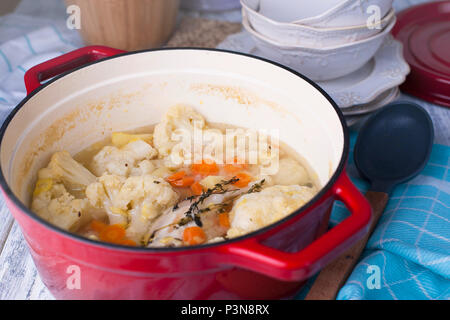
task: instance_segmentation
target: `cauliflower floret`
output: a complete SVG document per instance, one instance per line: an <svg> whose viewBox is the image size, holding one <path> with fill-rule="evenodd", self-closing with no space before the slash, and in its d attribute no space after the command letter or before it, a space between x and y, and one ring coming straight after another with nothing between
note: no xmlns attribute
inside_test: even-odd
<svg viewBox="0 0 450 320"><path fill-rule="evenodd" d="M110 224L121 224L126 225L128 221L128 216L127 212L119 207L116 200L118 193L119 195L120 189L126 180L123 176L109 175L106 174L98 178L97 182L90 184L86 189L86 196L90 203L93 207L105 210L108 216Z"/></svg>
<svg viewBox="0 0 450 320"><path fill-rule="evenodd" d="M142 140L148 143L148 144L152 144L153 139L153 135L151 134L131 134L120 132L113 132L111 137L112 143L115 147L121 148L128 144L137 140Z"/></svg>
<svg viewBox="0 0 450 320"><path fill-rule="evenodd" d="M191 144L191 140L193 137L194 128L201 130L205 128L205 120L200 114L190 107L178 105L177 106L171 107L166 114L161 122L155 127L153 139L154 145L157 149L161 157L166 157L170 156L173 150L172 150L176 145L180 145L181 149L177 150L177 155L179 152L182 159L184 155L190 157ZM176 133L180 134L181 141L175 137Z"/></svg>
<svg viewBox="0 0 450 320"><path fill-rule="evenodd" d="M73 159L68 151L61 151L53 154L47 168L42 170L38 175L43 178L49 178L57 181L61 181L69 190L84 190L88 185L96 180L96 177L87 169L82 165Z"/></svg>
<svg viewBox="0 0 450 320"><path fill-rule="evenodd" d="M208 176L204 178L199 182L205 189L211 189L218 184L222 182L227 180L228 179L224 176Z"/></svg>
<svg viewBox="0 0 450 320"><path fill-rule="evenodd" d="M157 155L157 151L148 143L142 140L137 140L129 143L120 149L114 146L106 146L94 157L92 167L94 173L98 176L100 176L106 173L109 174L127 177L137 164L144 160L149 160L155 158Z"/></svg>
<svg viewBox="0 0 450 320"><path fill-rule="evenodd" d="M159 167L158 169L154 170L151 174L156 177L161 178L166 178L174 173L175 172L166 167Z"/></svg>
<svg viewBox="0 0 450 320"><path fill-rule="evenodd" d="M126 226L127 238L140 242L143 235L147 232L151 222L160 215L160 213L177 202L179 196L165 180L152 175L134 176L127 178L111 175L104 175L97 180L99 181L90 185L86 190L86 194L91 204L97 208L102 207L107 212L110 224L122 224Z"/></svg>
<svg viewBox="0 0 450 320"><path fill-rule="evenodd" d="M46 178L38 180L33 196L31 207L32 211L47 221L55 225L56 226L69 231L75 231L82 225L89 220L88 203L86 199L77 199L67 191L62 183L58 183L51 179Z"/></svg>
<svg viewBox="0 0 450 320"><path fill-rule="evenodd" d="M276 185L305 185L309 182L309 178L307 173L304 167L301 166L296 160L289 158L279 160L279 167L278 172L274 175L272 177Z"/></svg>
<svg viewBox="0 0 450 320"><path fill-rule="evenodd" d="M252 164L258 164L259 175L272 175L276 173L278 169L278 163L280 152L278 141L271 137L260 132L248 129L236 128L238 129L227 129L225 137L226 155L226 163L232 163L237 160L244 161L244 160Z"/></svg>
<svg viewBox="0 0 450 320"><path fill-rule="evenodd" d="M95 176L79 163L73 159L67 151L57 152L52 156L48 167L39 170L36 184L31 205L31 209L40 216L51 223L66 230L75 231L88 220L91 215L91 207L86 199L76 199L75 195L83 195L85 189L88 185L96 180Z"/></svg>
<svg viewBox="0 0 450 320"><path fill-rule="evenodd" d="M265 188L261 192L243 195L235 202L230 213L230 223L231 227L227 233L227 237L237 237L264 227L278 221L302 206L314 196L314 191L312 188L295 185L291 186L277 186Z"/></svg>
<svg viewBox="0 0 450 320"><path fill-rule="evenodd" d="M280 150L278 142L271 137L261 135L259 136L258 155L258 163L260 166L260 173L264 175L271 175L277 172L281 165L279 162L280 154Z"/></svg>
<svg viewBox="0 0 450 320"><path fill-rule="evenodd" d="M130 172L130 176L138 176L150 174L154 171L155 171L156 167L154 163L152 161L148 160L144 160L140 162L139 162L136 167L132 168Z"/></svg>
<svg viewBox="0 0 450 320"><path fill-rule="evenodd" d="M129 225L127 229L127 237L138 242L148 230L152 221L160 215L162 211L174 205L177 201L179 196L165 180L156 177L152 175L131 177L126 180L117 197L117 204L120 209L129 209Z"/></svg>

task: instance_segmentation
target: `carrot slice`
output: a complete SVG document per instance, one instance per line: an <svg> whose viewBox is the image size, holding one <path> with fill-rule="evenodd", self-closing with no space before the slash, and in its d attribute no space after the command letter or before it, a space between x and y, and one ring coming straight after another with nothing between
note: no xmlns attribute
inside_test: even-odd
<svg viewBox="0 0 450 320"><path fill-rule="evenodd" d="M206 242L206 236L204 232L201 228L197 226L192 226L194 227L188 227L184 230L183 235L183 242L189 245L197 245Z"/></svg>
<svg viewBox="0 0 450 320"><path fill-rule="evenodd" d="M170 183L172 186L177 187L188 187L194 184L195 180L193 177L187 176L189 177L184 177L178 180L172 181Z"/></svg>
<svg viewBox="0 0 450 320"><path fill-rule="evenodd" d="M186 174L186 172L184 171L180 171L176 173L166 178L166 179L168 182L172 182L182 179Z"/></svg>
<svg viewBox="0 0 450 320"><path fill-rule="evenodd" d="M230 224L229 217L228 213L224 212L226 213L220 213L218 216L219 221L219 225L225 228L230 228Z"/></svg>
<svg viewBox="0 0 450 320"><path fill-rule="evenodd" d="M240 166L232 164L225 164L224 167L224 171L229 174L234 174L240 171L245 168Z"/></svg>
<svg viewBox="0 0 450 320"><path fill-rule="evenodd" d="M122 225L116 224L112 225L108 225L102 222L97 220L93 220L90 226L92 230L96 231L99 235L100 240L107 242L124 245L131 246L135 246L137 245L135 241L125 238L125 229Z"/></svg>
<svg viewBox="0 0 450 320"><path fill-rule="evenodd" d="M235 178L240 179L232 184L239 188L243 188L247 186L251 180L252 179L250 175L241 172L236 175L235 174Z"/></svg>
<svg viewBox="0 0 450 320"><path fill-rule="evenodd" d="M119 240L119 244L129 246L135 246L137 245L135 241L128 239L124 239L120 241Z"/></svg>
<svg viewBox="0 0 450 320"><path fill-rule="evenodd" d="M188 187L192 185L195 181L194 177L186 176L186 171L180 171L166 178L167 181L174 187Z"/></svg>
<svg viewBox="0 0 450 320"><path fill-rule="evenodd" d="M202 186L199 182L194 182L196 183L192 184L190 188L194 195L201 195L203 191L203 187Z"/></svg>
<svg viewBox="0 0 450 320"><path fill-rule="evenodd" d="M224 171L230 174L235 174L247 168L247 164L245 163L239 163L239 161L236 157L233 162L234 163L228 163L224 165Z"/></svg>
<svg viewBox="0 0 450 320"><path fill-rule="evenodd" d="M123 226L116 224L113 225L110 225L100 232L100 239L103 241L113 243L118 243L125 238L125 229Z"/></svg>
<svg viewBox="0 0 450 320"><path fill-rule="evenodd" d="M193 164L191 165L191 169L194 174L198 174L202 176L216 175L219 171L219 169L217 165L214 161L207 161L203 160L201 164Z"/></svg>
<svg viewBox="0 0 450 320"><path fill-rule="evenodd" d="M97 220L93 220L90 225L91 229L99 233L101 233L107 226L106 224L102 222Z"/></svg>

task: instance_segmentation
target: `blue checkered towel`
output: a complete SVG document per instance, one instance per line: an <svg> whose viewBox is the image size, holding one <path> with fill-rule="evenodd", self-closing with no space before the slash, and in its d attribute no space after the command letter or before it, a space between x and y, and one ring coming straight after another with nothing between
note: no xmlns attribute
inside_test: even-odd
<svg viewBox="0 0 450 320"><path fill-rule="evenodd" d="M376 229L370 239L360 261L339 293L337 299L345 300L352 299L450 299L450 147L434 144L429 162L421 174L412 180L395 188L390 196L390 199ZM358 176L351 154L348 169L353 181L363 193L368 190L369 184ZM342 221L349 213L341 203L336 203L331 216L331 224L335 225ZM298 298L304 297L313 280L311 280L306 289L299 294ZM351 148L353 148L357 133L352 133L351 138Z"/></svg>

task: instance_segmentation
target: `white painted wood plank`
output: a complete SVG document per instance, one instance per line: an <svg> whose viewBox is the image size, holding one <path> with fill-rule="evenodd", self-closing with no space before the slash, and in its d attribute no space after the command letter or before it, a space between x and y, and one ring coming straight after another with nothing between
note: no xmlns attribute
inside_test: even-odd
<svg viewBox="0 0 450 320"><path fill-rule="evenodd" d="M11 214L7 208L3 196L0 195L0 253L1 253L5 243L7 239L13 223L13 218ZM1 264L0 267L1 269Z"/></svg>
<svg viewBox="0 0 450 320"><path fill-rule="evenodd" d="M38 274L28 250L26 243L16 222L14 222L10 233L0 256L0 300L11 300L15 299L22 300L43 300L54 299L42 282Z"/></svg>

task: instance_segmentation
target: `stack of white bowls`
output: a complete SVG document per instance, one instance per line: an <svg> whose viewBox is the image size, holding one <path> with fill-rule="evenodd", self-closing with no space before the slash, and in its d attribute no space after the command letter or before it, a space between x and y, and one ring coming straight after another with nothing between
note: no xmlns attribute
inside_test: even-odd
<svg viewBox="0 0 450 320"><path fill-rule="evenodd" d="M357 70L366 64L375 54L395 24L396 19L392 4L393 0L318 0L314 1L300 0L240 0L243 7L243 25L253 38L256 46L265 57L283 64L300 72L313 80L320 81L334 79L345 76Z"/></svg>

